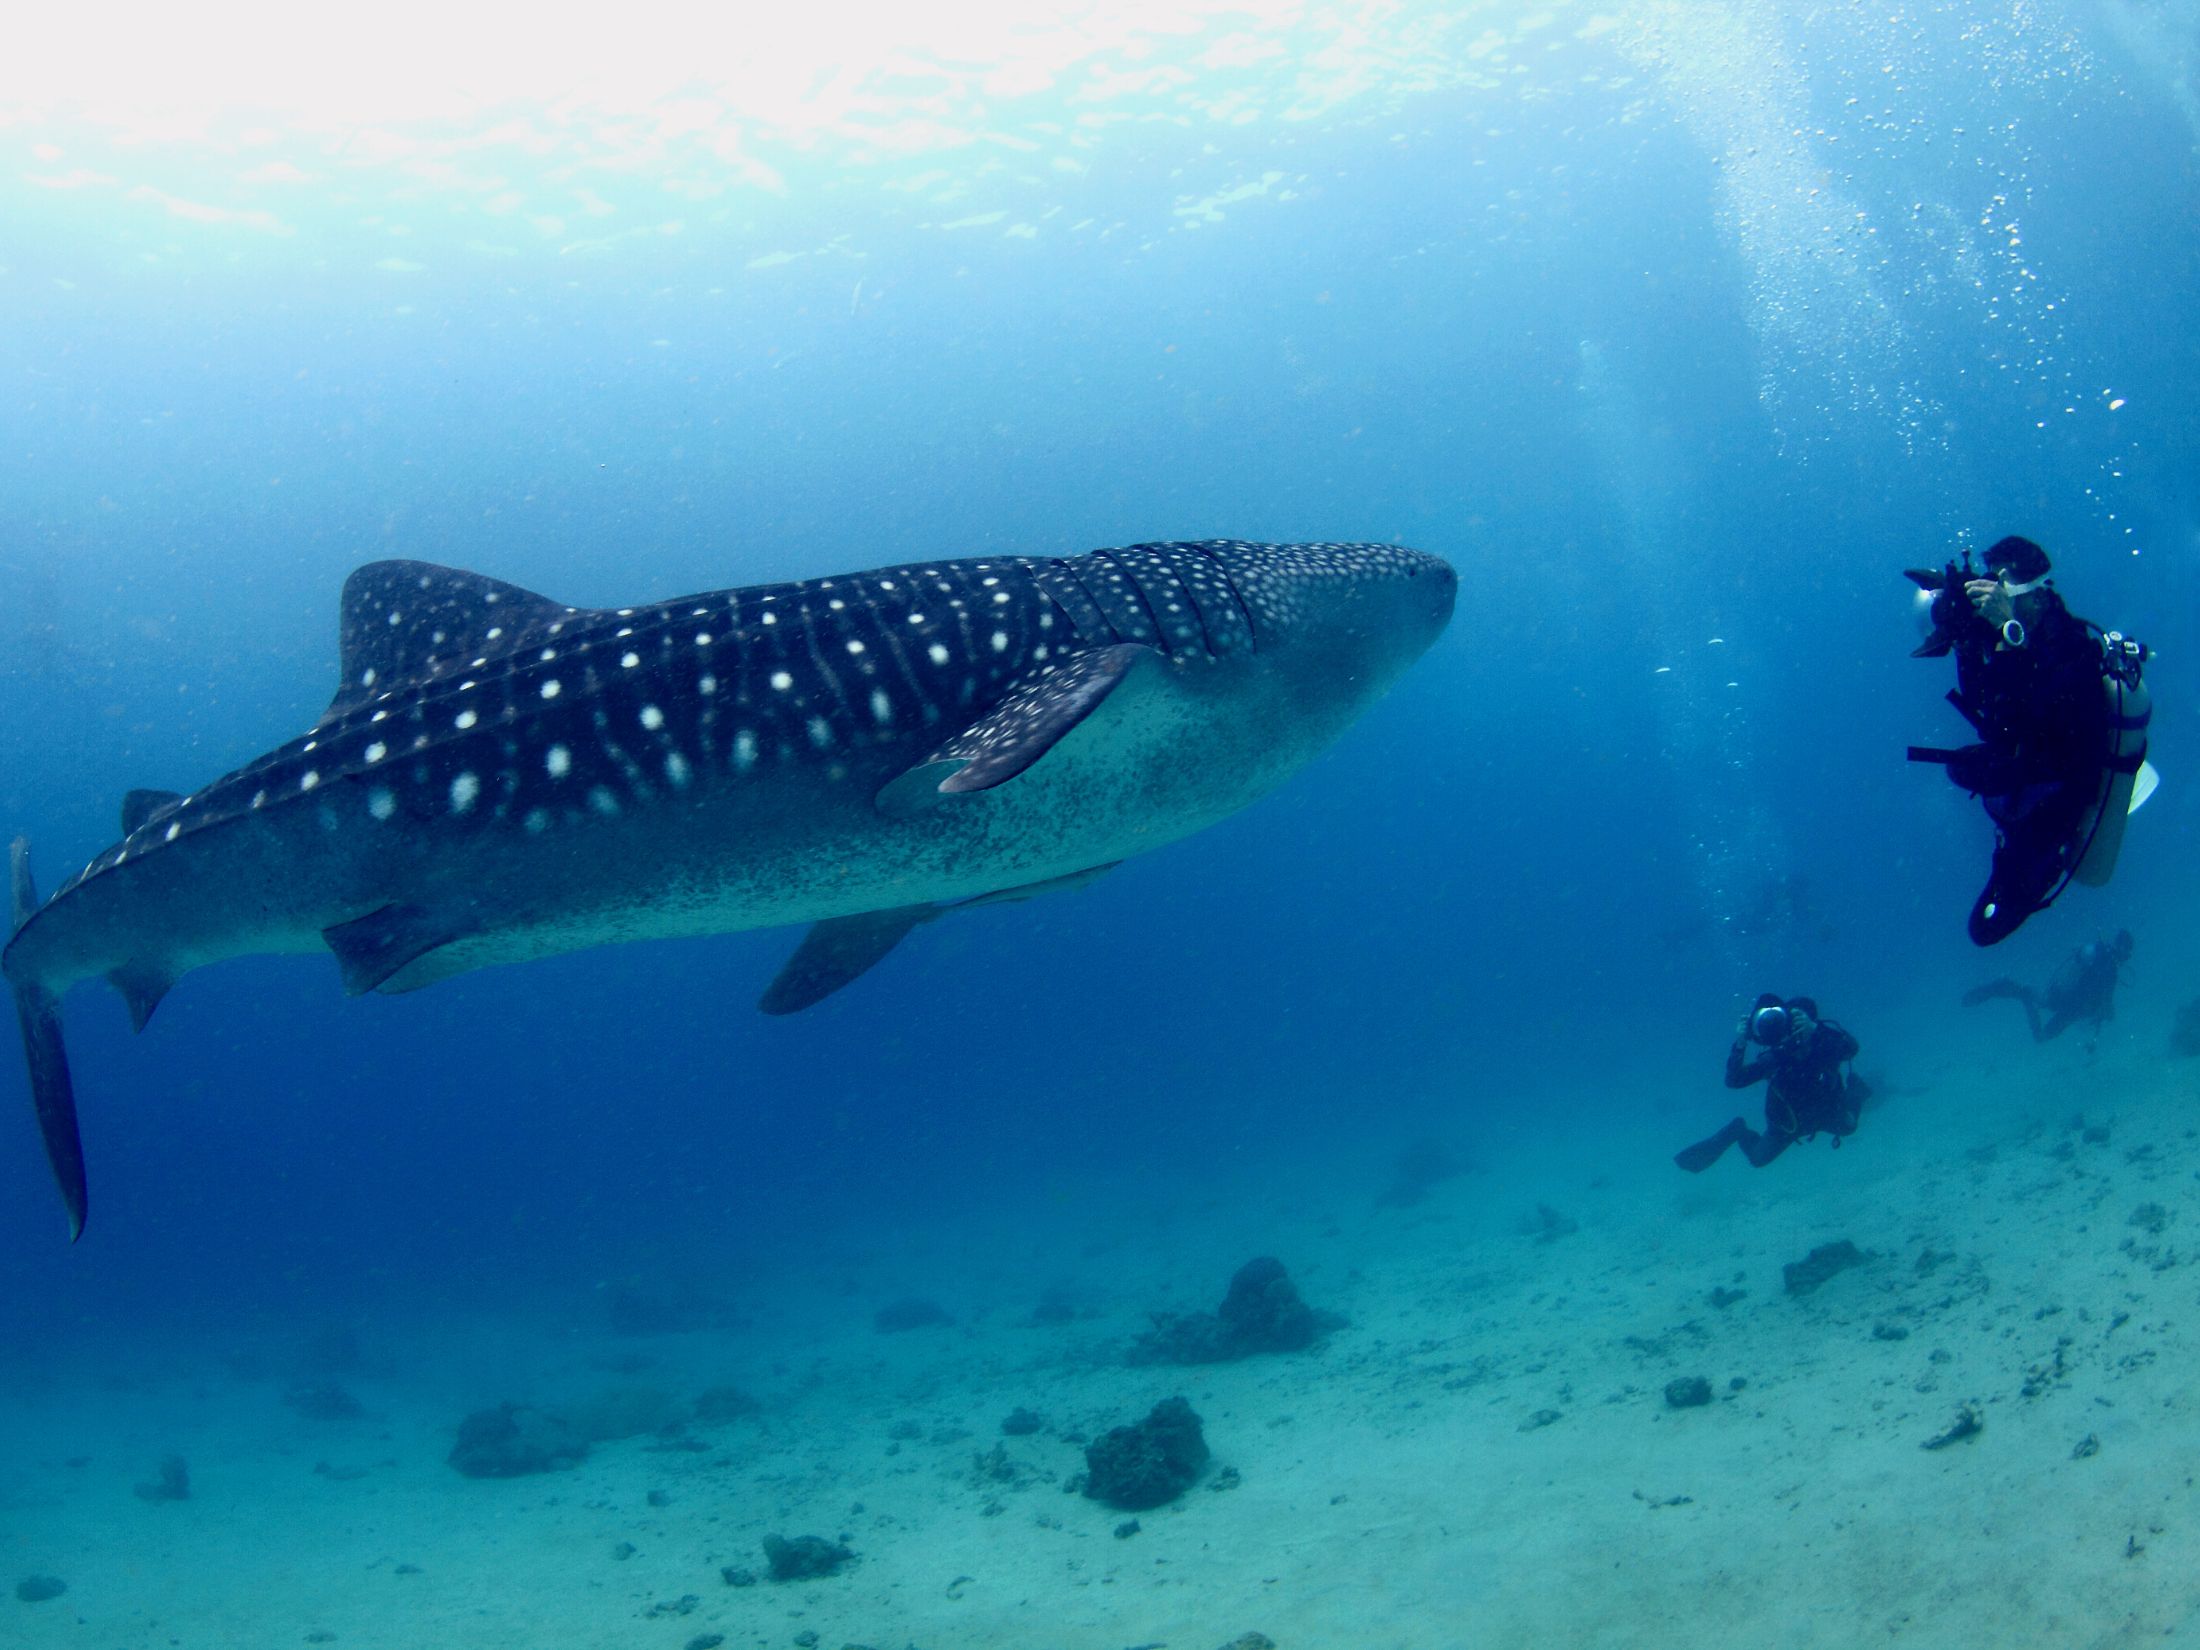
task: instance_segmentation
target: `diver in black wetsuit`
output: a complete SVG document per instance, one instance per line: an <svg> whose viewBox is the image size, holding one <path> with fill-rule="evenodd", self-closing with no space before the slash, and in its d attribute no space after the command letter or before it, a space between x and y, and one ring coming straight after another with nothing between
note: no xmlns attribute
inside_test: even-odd
<svg viewBox="0 0 2200 1650"><path fill-rule="evenodd" d="M1912 579L1936 593L1933 634L1915 655L1956 654L1958 688L1950 699L1979 736L1979 742L1953 751L1912 747L1911 759L1944 762L1952 781L1980 798L1998 833L1990 875L1969 916L1969 936L1981 947L1998 943L2054 898L2090 845L2083 827L2100 803L2112 753L2111 710L2103 683L2103 647L2094 630L2068 610L2048 579L2051 563L2039 545L2021 537L2003 537L1985 552L1986 578L1913 572Z"/></svg>
<svg viewBox="0 0 2200 1650"><path fill-rule="evenodd" d="M1967 991L1962 1000L1966 1007L2006 997L2021 1003L2034 1042L2054 1041L2075 1023L2085 1022L2094 1036L2114 1015L2115 995L2123 967L2132 953L2134 942L2129 930L2120 930L2112 939L2091 941L2077 949L2060 965L2043 994L2004 977Z"/></svg>
<svg viewBox="0 0 2200 1650"><path fill-rule="evenodd" d="M1725 1082L1736 1089L1767 1080L1766 1128L1761 1134L1737 1116L1718 1132L1674 1155L1677 1167L1700 1173L1719 1159L1730 1145L1739 1145L1753 1167L1765 1167L1798 1140L1832 1133L1835 1145L1856 1128L1869 1086L1843 1067L1860 1051L1858 1041L1840 1025L1820 1018L1814 1001L1806 996L1784 1001L1770 993L1760 996L1738 1027L1727 1059ZM1752 1041L1766 1050L1754 1060L1747 1054Z"/></svg>

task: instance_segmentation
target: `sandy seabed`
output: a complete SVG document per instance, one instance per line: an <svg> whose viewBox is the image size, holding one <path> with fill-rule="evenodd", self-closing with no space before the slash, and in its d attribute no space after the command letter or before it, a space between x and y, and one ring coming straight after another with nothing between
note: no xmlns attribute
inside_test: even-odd
<svg viewBox="0 0 2200 1650"><path fill-rule="evenodd" d="M2073 1040L1983 1079L1949 1070L1888 1091L1847 1147L1808 1146L1755 1173L1733 1155L1700 1178L1672 1170L1668 1153L1728 1114L1711 1084L1626 1138L1571 1136L1548 1105L1535 1125L1461 1141L1472 1167L1406 1208L1378 1202L1393 1141L1333 1170L1258 1167L1133 1219L1120 1187L1058 1195L1043 1219L959 1210L782 1277L725 1288L737 1327L623 1336L582 1306L499 1319L361 1322L360 1418L315 1422L287 1408L275 1344L190 1346L156 1373L11 1379L0 1421L0 1643L23 1650L659 1646L1213 1650L1258 1633L1283 1650L1450 1650L1484 1646L2200 1646L2200 1063L2169 1064L2122 1041L2089 1061ZM445 1463L459 1416L504 1398L555 1408L610 1388L645 1388L680 1404L725 1383L755 1395L756 1415L602 1443L574 1469L509 1480L464 1479ZM1154 1310L1213 1306L1237 1264L1277 1254L1311 1302L1350 1320L1312 1351L1196 1368L1130 1367L1121 1354ZM1191 1400L1215 1455L1202 1482L1171 1505L1130 1518L1073 1492L1084 1440L1176 1393ZM729 1585L771 1532L844 1538L858 1560L830 1579ZM1784 1288L1784 1265L1844 1238L1869 1257L1805 1296ZM871 1309L912 1292L938 1299L954 1324L881 1335ZM132 1493L169 1451L191 1462L192 1497L157 1503ZM1667 1383L1702 1376L1712 1401L1673 1408ZM1033 1321L1047 1289L1081 1307L1066 1323ZM1004 1438L1000 1421L1020 1405L1044 1418L1038 1433ZM19 1602L18 1579L62 1577L59 1598ZM1968 1410L1977 1433L1928 1450Z"/></svg>

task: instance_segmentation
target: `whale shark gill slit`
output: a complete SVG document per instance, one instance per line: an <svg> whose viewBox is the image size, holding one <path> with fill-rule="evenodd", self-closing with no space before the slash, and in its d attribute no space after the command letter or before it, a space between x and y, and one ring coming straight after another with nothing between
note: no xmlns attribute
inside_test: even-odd
<svg viewBox="0 0 2200 1650"><path fill-rule="evenodd" d="M1194 603L1206 635L1209 653L1216 658L1227 658L1253 649L1251 622L1240 593L1213 551L1202 548L1197 562L1189 569L1183 582Z"/></svg>

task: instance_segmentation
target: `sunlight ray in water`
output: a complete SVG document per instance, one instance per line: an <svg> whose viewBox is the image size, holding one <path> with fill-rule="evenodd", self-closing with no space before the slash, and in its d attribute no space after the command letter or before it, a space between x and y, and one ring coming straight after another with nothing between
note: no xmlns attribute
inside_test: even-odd
<svg viewBox="0 0 2200 1650"><path fill-rule="evenodd" d="M268 239L306 235L343 219L404 235L428 213L459 213L483 226L479 250L601 254L633 236L683 232L693 216L769 205L817 187L876 189L960 227L1024 241L1111 142L1167 133L1224 137L1252 126L1374 116L1430 89L1504 86L1516 45L1595 34L1584 9L1560 5L1526 15L1494 3L1434 9L1256 0L1173 0L1125 5L962 0L948 6L768 7L697 23L694 8L645 0L608 23L599 9L498 5L455 9L408 0L337 26L254 0L231 0L152 21L125 58L105 49L96 19L55 7L12 36L0 72L0 143L0 188L113 201L168 225ZM1272 193L1275 177L1223 167L1197 178L1178 204L1179 228L1218 222L1226 206Z"/></svg>

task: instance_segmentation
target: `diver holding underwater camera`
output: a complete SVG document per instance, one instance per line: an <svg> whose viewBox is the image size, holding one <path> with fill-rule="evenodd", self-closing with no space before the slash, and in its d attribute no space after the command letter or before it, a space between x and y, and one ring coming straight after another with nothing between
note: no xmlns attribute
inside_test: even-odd
<svg viewBox="0 0 2200 1650"><path fill-rule="evenodd" d="M1677 1167L1698 1174L1716 1162L1730 1146L1738 1145L1753 1167L1765 1167L1799 1139L1813 1139L1820 1131L1833 1134L1835 1147L1856 1129L1870 1086L1845 1067L1860 1051L1857 1039L1837 1023L1821 1018L1814 999L1800 996L1785 1000L1770 993L1760 995L1738 1025L1726 1062L1725 1085L1739 1089L1766 1080L1765 1129L1760 1134L1737 1116L1717 1132L1675 1154ZM1751 1059L1752 1043L1765 1051Z"/></svg>
<svg viewBox="0 0 2200 1650"><path fill-rule="evenodd" d="M2141 674L2148 648L2115 632L2105 632L2070 613L2048 578L2052 563L2038 543L2011 535L1986 550L1982 574L1967 552L1938 570L1908 570L1931 625L1914 657L1956 656L1958 686L1947 698L1977 734L1978 742L1954 749L1911 746L1909 760L1944 764L1953 783L1979 797L1997 832L1990 875L1969 916L1969 935L1980 947L1998 943L2055 900L2072 878L2096 887L2110 879L2121 844L2126 816L2152 791L2152 775L2144 766L2149 705Z"/></svg>

